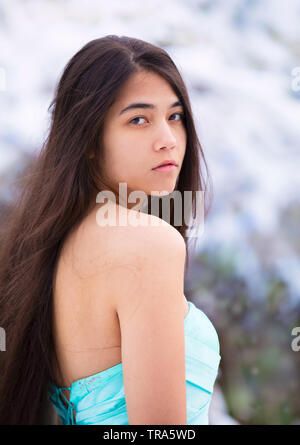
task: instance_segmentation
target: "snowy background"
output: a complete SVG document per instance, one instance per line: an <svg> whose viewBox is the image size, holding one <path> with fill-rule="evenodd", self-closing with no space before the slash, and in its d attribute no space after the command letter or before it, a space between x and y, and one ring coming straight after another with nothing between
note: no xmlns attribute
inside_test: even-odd
<svg viewBox="0 0 300 445"><path fill-rule="evenodd" d="M229 413L241 423L300 423L300 405L293 397L299 380L299 353L290 350L292 326L300 326L300 173L300 0L153 0L146 2L131 0L86 0L0 0L0 203L5 206L13 196L14 182L32 155L39 150L48 130L48 107L53 97L54 88L68 60L88 41L109 34L126 35L143 39L166 49L177 65L188 87L199 136L208 164L214 187L214 203L205 224L204 234L197 241L197 257L187 279L186 295L206 310L215 323L221 342L223 360L216 388L222 388ZM251 340L258 331L265 334L251 343L251 349L240 349L237 339L246 338L246 330ZM212 422L225 423L224 417L216 417ZM283 358L288 365L278 366ZM266 332L270 334L268 344Z"/></svg>

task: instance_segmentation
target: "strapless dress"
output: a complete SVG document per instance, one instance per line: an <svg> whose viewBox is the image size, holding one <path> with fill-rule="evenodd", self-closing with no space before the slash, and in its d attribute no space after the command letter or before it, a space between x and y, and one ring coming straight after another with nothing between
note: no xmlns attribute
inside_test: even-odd
<svg viewBox="0 0 300 445"><path fill-rule="evenodd" d="M83 425L130 425L127 413L123 379L122 362L114 366L90 376L82 378L73 382L70 387L57 387L53 382L49 382L48 395L60 419L61 424L66 425L74 424ZM184 319L185 351L186 377L187 425L205 425L209 424L208 412L214 385L217 376L221 358L219 341L217 333L212 323L203 311L196 307L194 303L188 301L189 310ZM68 399L65 395L67 389Z"/></svg>

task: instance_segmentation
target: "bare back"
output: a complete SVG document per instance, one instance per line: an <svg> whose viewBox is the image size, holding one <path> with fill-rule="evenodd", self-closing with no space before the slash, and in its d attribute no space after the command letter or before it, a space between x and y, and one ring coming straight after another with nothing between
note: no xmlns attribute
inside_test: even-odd
<svg viewBox="0 0 300 445"><path fill-rule="evenodd" d="M76 229L72 231L65 241L58 261L53 283L53 329L57 355L63 378L62 382L57 374L57 386L70 386L72 382L99 372L111 367L121 362L121 336L119 320L114 301L111 297L109 273L111 266L111 251L110 234L115 228L99 226L96 221L96 208L88 215ZM122 239L130 242L128 235L133 231L126 231L126 227L121 227ZM188 306L185 296L183 294L183 315L187 316ZM140 218L148 218L148 215L141 213ZM127 213L127 208L121 210Z"/></svg>

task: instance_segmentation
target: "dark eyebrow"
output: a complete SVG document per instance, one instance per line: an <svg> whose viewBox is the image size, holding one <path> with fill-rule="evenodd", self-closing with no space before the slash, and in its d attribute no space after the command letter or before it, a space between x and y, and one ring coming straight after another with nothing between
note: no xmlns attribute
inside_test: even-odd
<svg viewBox="0 0 300 445"><path fill-rule="evenodd" d="M118 114L120 115L129 110L134 109L155 109L156 107L156 106L152 104L142 103L133 103L121 110L122 111ZM168 108L178 107L176 106L182 106L182 104L180 100L175 102Z"/></svg>

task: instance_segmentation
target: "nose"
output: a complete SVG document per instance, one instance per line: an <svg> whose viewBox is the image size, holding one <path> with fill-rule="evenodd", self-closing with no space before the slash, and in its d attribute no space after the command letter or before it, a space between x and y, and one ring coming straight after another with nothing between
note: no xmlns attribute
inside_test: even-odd
<svg viewBox="0 0 300 445"><path fill-rule="evenodd" d="M167 123L165 124L164 122L160 128L159 135L156 140L154 144L154 148L157 152L158 151L163 148L166 149L170 149L176 147L176 139L172 131Z"/></svg>

